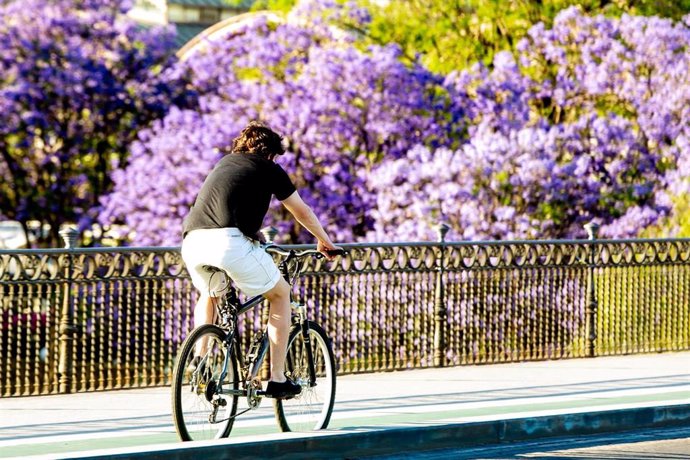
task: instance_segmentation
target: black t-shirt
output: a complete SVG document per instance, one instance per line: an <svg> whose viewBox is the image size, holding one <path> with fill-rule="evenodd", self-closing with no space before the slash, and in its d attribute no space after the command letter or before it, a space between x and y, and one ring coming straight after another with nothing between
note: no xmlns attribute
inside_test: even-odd
<svg viewBox="0 0 690 460"><path fill-rule="evenodd" d="M280 201L288 198L296 189L288 175L281 166L269 160L252 154L232 153L223 157L216 165L204 182L188 215L183 222L183 235L196 229L237 227L247 236L254 237L260 229L273 195Z"/></svg>

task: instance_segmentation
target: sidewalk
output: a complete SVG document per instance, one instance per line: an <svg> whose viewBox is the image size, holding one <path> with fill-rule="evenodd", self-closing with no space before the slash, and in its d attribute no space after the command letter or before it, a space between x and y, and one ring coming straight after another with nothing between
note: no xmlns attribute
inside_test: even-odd
<svg viewBox="0 0 690 460"><path fill-rule="evenodd" d="M239 418L228 440L198 443L179 443L172 426L169 388L161 388L64 395L0 399L0 458L38 456L45 458L71 458L96 455L93 450L116 449L98 453L113 458L155 458L148 451L157 452L156 458L190 458L190 449L205 449L204 458L221 449L226 453L234 446L255 458L272 456L268 449L299 452L294 458L306 458L309 450L332 457L328 450L341 449L342 458L391 453L411 448L405 442L423 443L425 448L439 448L433 442L490 442L520 436L559 435L558 430L589 432L594 430L631 429L646 423L690 424L690 352L446 368L345 376L338 377L335 411L328 431L316 433L280 433L274 420L271 401L265 401L260 408Z"/></svg>

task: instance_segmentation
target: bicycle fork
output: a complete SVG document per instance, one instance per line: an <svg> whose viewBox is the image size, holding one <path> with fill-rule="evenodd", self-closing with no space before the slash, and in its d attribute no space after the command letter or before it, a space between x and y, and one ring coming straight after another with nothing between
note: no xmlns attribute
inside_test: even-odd
<svg viewBox="0 0 690 460"><path fill-rule="evenodd" d="M291 304L292 308L296 313L298 317L307 357L309 376L309 388L316 386L316 374L313 354L312 351L309 330L309 326L306 313L306 306L293 301Z"/></svg>

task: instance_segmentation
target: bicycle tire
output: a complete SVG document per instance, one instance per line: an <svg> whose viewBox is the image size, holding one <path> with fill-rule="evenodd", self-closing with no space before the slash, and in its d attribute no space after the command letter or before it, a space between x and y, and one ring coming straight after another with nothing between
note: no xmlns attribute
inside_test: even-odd
<svg viewBox="0 0 690 460"><path fill-rule="evenodd" d="M223 390L237 390L239 386L236 358L231 347L225 345L226 332L214 325L207 324L194 329L183 343L174 368L172 390L172 408L174 424L179 437L183 441L217 439L227 437L232 428L238 405L238 396L219 395L217 391L220 375L227 355L228 363L227 374L222 384ZM198 367L191 364L199 348L204 357ZM214 410L214 401L218 401L216 411L216 421L210 420ZM206 352L203 352L205 342Z"/></svg>
<svg viewBox="0 0 690 460"><path fill-rule="evenodd" d="M308 321L309 335L314 359L316 374L316 385L312 387L309 383L309 368L304 339L300 325L293 325L289 336L286 363L286 370L292 379L302 386L302 392L297 396L291 399L274 399L274 409L277 422L282 431L309 431L325 429L329 424L333 409L335 399L336 383L336 367L330 340L323 329L314 322Z"/></svg>

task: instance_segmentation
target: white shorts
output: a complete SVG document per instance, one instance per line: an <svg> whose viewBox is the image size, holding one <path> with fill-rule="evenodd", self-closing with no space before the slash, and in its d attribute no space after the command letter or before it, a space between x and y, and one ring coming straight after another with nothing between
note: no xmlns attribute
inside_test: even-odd
<svg viewBox="0 0 690 460"><path fill-rule="evenodd" d="M212 273L203 268L208 265L224 269L239 289L248 296L254 296L263 294L272 289L279 282L281 275L271 256L261 247L259 243L247 237L238 228L218 228L216 229L199 229L189 232L183 240L181 252L182 256L195 287L203 293L218 296L223 288L218 286L211 286L211 281L215 285L218 279L217 273L212 281Z"/></svg>

